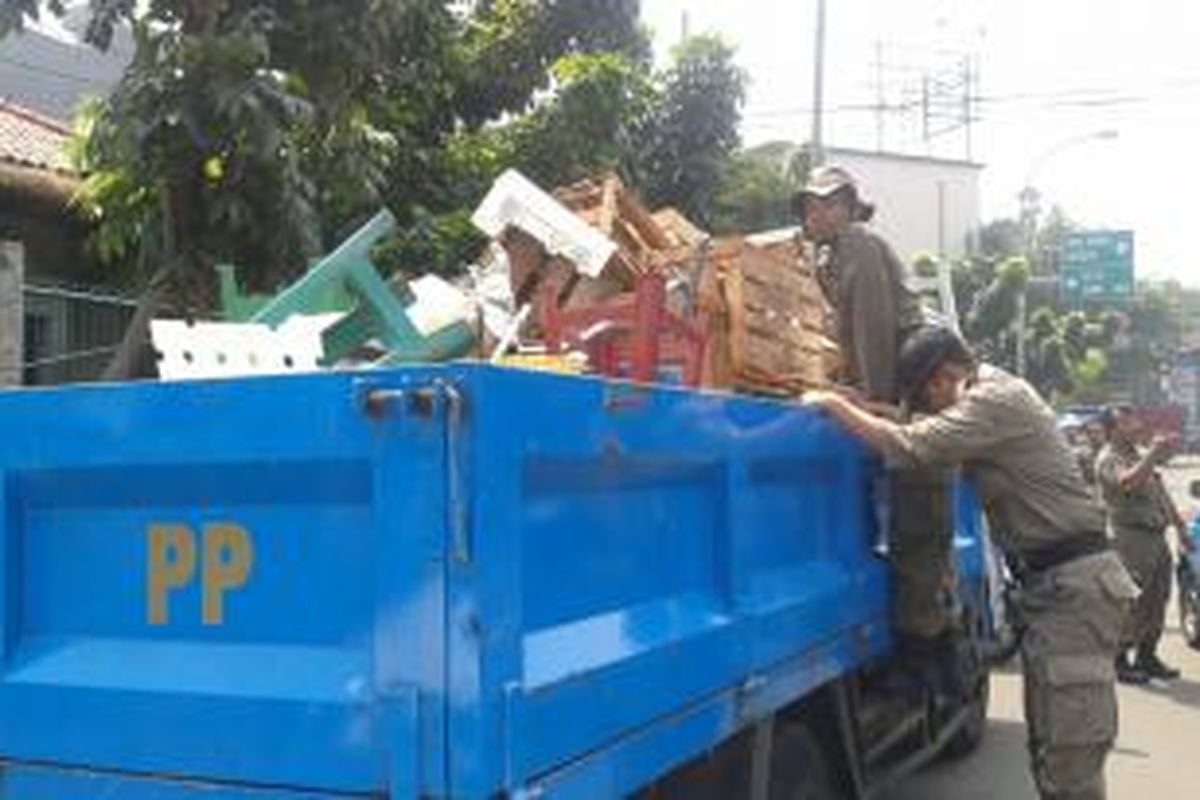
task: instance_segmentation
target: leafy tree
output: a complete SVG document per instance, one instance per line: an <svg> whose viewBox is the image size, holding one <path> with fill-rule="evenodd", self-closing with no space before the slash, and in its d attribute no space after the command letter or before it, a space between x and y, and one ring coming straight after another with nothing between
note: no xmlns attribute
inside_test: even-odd
<svg viewBox="0 0 1200 800"><path fill-rule="evenodd" d="M979 244L981 253L986 256L995 257L1007 257L1019 255L1024 252L1024 235L1021 224L1017 221L1012 219L998 219L984 225L979 234Z"/></svg>
<svg viewBox="0 0 1200 800"><path fill-rule="evenodd" d="M1059 255L1062 250L1064 238L1079 228L1060 206L1054 206L1038 226L1034 236L1034 273L1038 275L1051 275L1057 272Z"/></svg>
<svg viewBox="0 0 1200 800"><path fill-rule="evenodd" d="M791 199L798 186L776 164L748 152L743 152L735 155L725 167L719 186L713 198L710 222L713 230L718 233L741 231L764 231L796 224L791 211Z"/></svg>
<svg viewBox="0 0 1200 800"><path fill-rule="evenodd" d="M915 255L912 260L912 268L915 275L922 278L934 278L938 276L939 263L937 257L930 253L926 252L922 252Z"/></svg>
<svg viewBox="0 0 1200 800"><path fill-rule="evenodd" d="M675 52L673 65L665 77L662 98L649 125L647 138L638 156L637 184L652 204L674 206L701 225L711 227L715 217L714 204L728 161L739 145L738 127L746 90L747 76L735 63L733 49L718 37L701 36L688 39Z"/></svg>
<svg viewBox="0 0 1200 800"><path fill-rule="evenodd" d="M1081 360L1085 357L1088 346L1088 321L1084 312L1076 311L1067 315L1064 319L1062 327L1062 337L1067 349L1067 354L1072 362Z"/></svg>
<svg viewBox="0 0 1200 800"><path fill-rule="evenodd" d="M148 289L110 378L131 374L147 322L168 296L200 311L211 301L213 263L225 259L239 264L252 288L270 288L302 270L307 260L383 200L393 207L416 247L427 230L436 239L455 226L436 220L439 214L459 210L461 196L445 156L454 137L504 115L524 111L553 80L547 67L570 53L617 49L645 62L648 42L637 24L637 0L492 0L464 19L437 0L345 0L334 4L291 0L154 0L91 0L87 41L106 48L117 25L128 25L134 33L135 58L113 95L89 113L81 159L90 174L82 200L97 223L101 251L112 257L132 257ZM60 2L0 0L0 36L20 26L24 15L64 12Z"/></svg>
<svg viewBox="0 0 1200 800"><path fill-rule="evenodd" d="M1038 345L1060 334L1058 320L1053 310L1043 306L1030 315L1028 324L1031 340Z"/></svg>
<svg viewBox="0 0 1200 800"><path fill-rule="evenodd" d="M978 296L968 316L967 333L974 340L984 340L994 338L1011 327L1018 311L1018 298L1029 279L1029 267L1024 259L1010 258L998 270L995 278L986 290Z"/></svg>
<svg viewBox="0 0 1200 800"><path fill-rule="evenodd" d="M1097 346L1107 349L1113 346L1116 342L1118 337L1128 324L1128 319L1124 314L1114 311L1108 311L1101 315L1099 323L1099 337L1096 342Z"/></svg>
<svg viewBox="0 0 1200 800"><path fill-rule="evenodd" d="M639 24L640 6L639 0L487 0L478 4L457 43L460 76L455 89L454 106L465 125L475 129L508 113L527 110L535 95L551 87L551 67L562 57L571 53L617 53L642 66L649 65L651 54L649 37Z"/></svg>
<svg viewBox="0 0 1200 800"><path fill-rule="evenodd" d="M636 148L636 140L659 98L658 89L644 70L618 54L574 54L558 61L553 70L559 89L552 100L510 126L504 133L511 140L512 162L531 178L545 186L564 185L603 171L632 172L631 158Z"/></svg>
<svg viewBox="0 0 1200 800"><path fill-rule="evenodd" d="M1074 390L1071 395L1076 401L1086 403L1099 403L1106 399L1106 394L1104 388L1104 381L1109 371L1109 359L1104 350L1092 347L1087 353L1084 359L1076 363L1073 367L1073 374Z"/></svg>
<svg viewBox="0 0 1200 800"><path fill-rule="evenodd" d="M714 216L695 216L698 222L715 221L718 213L726 214L723 226L754 230L788 223L788 186L766 175L767 169L752 154L734 164L723 141L705 140L701 132L676 123L675 111L700 100L688 94L733 78L732 51L714 39L700 39L677 50L673 67L654 76L626 52L570 53L553 64L554 86L525 113L476 130L459 130L432 159L445 185L439 192L410 198L412 228L381 248L381 259L390 269L454 271L479 251L478 237L459 224L465 208L474 207L500 171L514 166L543 186L563 185L600 172L614 171L657 204L673 204L692 216L702 200ZM670 192L654 182L663 178L658 159L666 153L688 152L699 167ZM710 128L736 130L737 106L708 103L707 112L724 117L706 122ZM704 202L702 193L674 194L701 184L710 167L718 171L720 182L712 198ZM758 192L758 181L767 180L766 195Z"/></svg>
<svg viewBox="0 0 1200 800"><path fill-rule="evenodd" d="M1071 358L1068 352L1069 348L1062 335L1055 335L1046 340L1038 347L1034 349L1029 377L1035 386L1046 397L1051 398L1071 392L1075 387Z"/></svg>
<svg viewBox="0 0 1200 800"><path fill-rule="evenodd" d="M1128 308L1128 322L1124 335L1119 336L1109 354L1111 377L1114 383L1124 387L1136 402L1154 403L1162 400L1160 376L1172 357L1178 339L1179 323L1171 302L1171 287L1143 284Z"/></svg>

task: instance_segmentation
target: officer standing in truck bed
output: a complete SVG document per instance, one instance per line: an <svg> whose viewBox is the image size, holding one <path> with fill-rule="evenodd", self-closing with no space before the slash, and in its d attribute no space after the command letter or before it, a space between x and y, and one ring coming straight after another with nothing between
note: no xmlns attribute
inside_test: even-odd
<svg viewBox="0 0 1200 800"><path fill-rule="evenodd" d="M916 294L908 288L906 269L889 244L867 226L875 211L849 173L837 166L817 167L793 202L806 236L818 247L817 272L825 295L836 312L838 343L847 368L847 380L863 402L896 407L901 399L897 390L897 359L906 338L923 326L927 319ZM891 472L892 521L888 547L894 583L893 624L898 636L901 664L928 687L941 692L957 693L963 681L958 665L958 622L955 615L956 579L953 558L953 524L951 476L946 469L905 468Z"/></svg>

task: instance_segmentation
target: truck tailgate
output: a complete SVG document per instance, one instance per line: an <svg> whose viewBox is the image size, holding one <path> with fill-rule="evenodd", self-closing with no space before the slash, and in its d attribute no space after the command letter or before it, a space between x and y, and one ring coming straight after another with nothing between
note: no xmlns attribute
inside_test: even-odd
<svg viewBox="0 0 1200 800"><path fill-rule="evenodd" d="M100 771L329 792L415 794L419 783L437 788L441 747L423 765L415 752L422 735L439 741L436 704L419 707L441 684L443 430L430 415L372 420L362 410L363 384L347 375L14 393L0 396L3 526L0 545L0 753L5 760Z"/></svg>

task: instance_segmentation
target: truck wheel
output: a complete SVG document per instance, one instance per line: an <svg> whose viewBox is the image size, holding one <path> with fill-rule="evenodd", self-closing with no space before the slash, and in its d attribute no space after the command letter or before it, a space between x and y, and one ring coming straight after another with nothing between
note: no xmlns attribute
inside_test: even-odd
<svg viewBox="0 0 1200 800"><path fill-rule="evenodd" d="M826 752L805 724L794 722L779 722L773 745L770 794L771 800L841 800L844 796L838 786Z"/></svg>
<svg viewBox="0 0 1200 800"><path fill-rule="evenodd" d="M963 725L945 745L940 755L948 759L958 759L963 758L975 751L982 743L987 723L990 694L990 678L985 672L969 704L969 713Z"/></svg>
<svg viewBox="0 0 1200 800"><path fill-rule="evenodd" d="M1195 649L1200 649L1200 587L1195 586L1189 581L1188 585L1180 586L1179 599L1179 617L1181 630L1188 645Z"/></svg>

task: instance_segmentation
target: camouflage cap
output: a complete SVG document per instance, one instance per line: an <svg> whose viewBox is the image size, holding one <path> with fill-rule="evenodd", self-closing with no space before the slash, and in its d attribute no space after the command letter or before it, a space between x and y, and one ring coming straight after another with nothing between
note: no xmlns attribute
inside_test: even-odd
<svg viewBox="0 0 1200 800"><path fill-rule="evenodd" d="M822 197L828 197L839 191L848 188L853 189L857 195L858 189L857 182L849 172L843 168L836 166L822 166L812 170L805 185L798 194L803 195Z"/></svg>
<svg viewBox="0 0 1200 800"><path fill-rule="evenodd" d="M868 221L872 218L875 208L873 204L866 201L862 198L858 182L848 170L838 166L829 165L815 168L811 171L805 186L795 193L792 198L792 208L795 215L803 219L806 200L811 197L827 198L844 191L848 193L855 209L854 217L861 221Z"/></svg>

